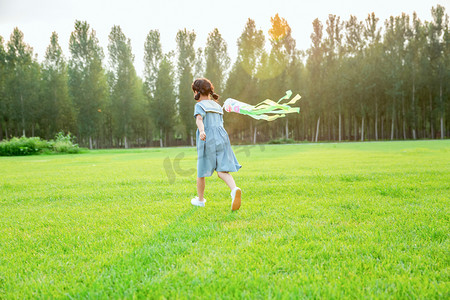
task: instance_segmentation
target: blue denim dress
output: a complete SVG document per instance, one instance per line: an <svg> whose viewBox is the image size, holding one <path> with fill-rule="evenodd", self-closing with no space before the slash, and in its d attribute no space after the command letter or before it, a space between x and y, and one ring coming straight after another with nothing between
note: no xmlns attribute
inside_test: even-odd
<svg viewBox="0 0 450 300"><path fill-rule="evenodd" d="M237 172L241 167L236 158L232 150L228 135L223 126L223 111L221 106L212 100L202 100L195 105L194 116L195 117L199 114L202 116L206 135L206 141L201 140L199 137L199 130L197 129L196 135L198 159L197 164L197 177L210 177L216 169L217 172Z"/></svg>

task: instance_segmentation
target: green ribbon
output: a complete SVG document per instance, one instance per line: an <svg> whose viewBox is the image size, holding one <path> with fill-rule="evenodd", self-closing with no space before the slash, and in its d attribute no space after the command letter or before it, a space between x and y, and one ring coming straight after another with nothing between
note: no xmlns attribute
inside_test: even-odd
<svg viewBox="0 0 450 300"><path fill-rule="evenodd" d="M300 113L300 107L291 107L288 105L294 104L302 97L297 94L294 98L286 103L279 103L283 100L288 99L292 96L292 91L288 90L285 95L276 102L272 101L274 100L267 99L253 106L248 105L248 107L243 108L239 109L241 114L248 115L255 119L261 119L271 121L281 117L285 117L286 114L291 113ZM267 115L265 114L275 114L273 115Z"/></svg>

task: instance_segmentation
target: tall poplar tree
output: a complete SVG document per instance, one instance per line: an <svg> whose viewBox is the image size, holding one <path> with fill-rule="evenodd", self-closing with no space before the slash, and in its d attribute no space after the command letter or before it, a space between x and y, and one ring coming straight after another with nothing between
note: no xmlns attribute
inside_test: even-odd
<svg viewBox="0 0 450 300"><path fill-rule="evenodd" d="M408 41L406 55L405 59L408 70L409 78L411 102L408 118L408 123L411 127L413 140L417 138L417 131L419 115L417 113L420 97L417 91L421 85L420 74L423 64L422 60L426 56L422 56L421 53L423 46L426 45L426 32L422 23L414 11L411 25L407 23L407 37Z"/></svg>
<svg viewBox="0 0 450 300"><path fill-rule="evenodd" d="M39 107L38 103L39 97L39 65L33 57L33 51L31 47L23 41L23 33L16 27L11 35L10 41L7 44L8 50L6 58L7 64L7 93L9 98L10 106L11 119L15 124L16 130L20 128L24 137L26 134L26 129L31 127L31 135L34 136L34 127L38 117Z"/></svg>
<svg viewBox="0 0 450 300"><path fill-rule="evenodd" d="M260 62L264 47L264 35L262 31L257 29L254 20L248 19L243 32L237 41L238 49L238 55L229 75L224 93L228 97L232 97L238 99L246 99L247 103L254 104L258 103L258 81L256 75L257 67ZM256 144L256 125L258 121L234 114L230 116L226 116L228 123L239 124L233 129L237 131L250 128L251 141Z"/></svg>
<svg viewBox="0 0 450 300"><path fill-rule="evenodd" d="M163 57L162 48L160 38L160 34L158 30L151 30L147 35L144 47L144 74L145 92L149 99L153 98L155 90L156 80L159 69L159 66Z"/></svg>
<svg viewBox="0 0 450 300"><path fill-rule="evenodd" d="M364 28L363 23L354 16L350 16L349 20L345 23L346 31L345 37L346 37L348 61L346 62L349 64L348 69L348 76L349 82L347 83L352 91L349 96L347 108L352 112L353 118L352 116L353 122L349 121L349 123L353 123L354 139L356 140L358 136L358 132L360 131L361 141L364 141L365 135L364 128L365 130L365 121L367 109L366 103L365 84L367 73L361 71L364 61L363 52L365 43L363 33ZM358 127L357 122L358 116L361 120L361 128Z"/></svg>
<svg viewBox="0 0 450 300"><path fill-rule="evenodd" d="M205 49L205 58L206 62L205 77L211 80L215 88L215 92L219 94L223 92L226 78L226 74L230 65L230 59L227 52L227 45L225 41L222 37L217 28L216 28L208 35L207 42Z"/></svg>
<svg viewBox="0 0 450 300"><path fill-rule="evenodd" d="M133 64L134 58L132 52L130 39L127 39L119 26L113 26L109 38L109 43L108 47L110 58L110 88L111 108L117 136L123 137L124 148L128 148L128 138L131 132L131 125L135 112L138 97L136 88L137 82L136 72Z"/></svg>
<svg viewBox="0 0 450 300"><path fill-rule="evenodd" d="M101 113L106 100L106 76L102 65L103 51L100 46L94 30L90 28L89 23L76 20L75 27L70 37L69 47L71 54L71 58L69 62L69 89L77 111L77 123L79 135L89 140L89 148L93 149L93 138L99 134L101 122Z"/></svg>
<svg viewBox="0 0 450 300"><path fill-rule="evenodd" d="M6 86L6 78L7 74L6 69L6 52L4 48L4 41L2 36L0 36L0 142L3 138L3 127L5 130L5 137L8 138L7 133L7 127L6 123L8 115L7 110L6 94L5 90Z"/></svg>
<svg viewBox="0 0 450 300"><path fill-rule="evenodd" d="M58 34L53 32L50 39L50 44L47 48L42 69L42 90L43 106L45 110L43 116L44 126L46 126L46 137L50 138L59 131L69 131L74 132L75 128L75 119L73 105L68 90L68 79L67 66L60 46L58 42Z"/></svg>
<svg viewBox="0 0 450 300"><path fill-rule="evenodd" d="M197 35L192 31L192 32L185 30L179 30L176 37L177 47L177 53L178 57L177 62L178 92L178 109L180 116L180 118L185 128L186 139L193 145L193 134L195 127L195 123L191 113L190 113L193 109L194 102L191 87L193 80L193 71L195 67L195 52L194 43Z"/></svg>
<svg viewBox="0 0 450 300"><path fill-rule="evenodd" d="M160 38L160 34L158 30L150 30L146 38L144 49L144 86L143 84L144 93L146 97L148 105L147 109L149 118L152 119L152 124L158 124L157 120L154 120L153 117L158 117L154 110L154 106L152 104L155 100L155 96L156 80L158 75L160 64L162 60L163 56L161 43ZM152 131L152 139L159 135L161 148L162 146L162 131L158 129L158 132Z"/></svg>
<svg viewBox="0 0 450 300"><path fill-rule="evenodd" d="M406 25L408 21L406 15L402 13L402 16L392 17L385 22L386 29L384 39L385 59L390 67L385 69L387 78L389 83L385 92L390 96L391 123L391 128L390 139L393 140L398 130L397 124L399 119L399 110L404 116L404 110L405 82L403 77L404 73L404 68L403 59L405 55Z"/></svg>
<svg viewBox="0 0 450 300"><path fill-rule="evenodd" d="M165 54L162 59L158 71L155 83L155 89L154 96L151 100L150 105L150 110L154 123L155 127L159 129L160 143L161 147L168 145L169 134L174 124L176 109L176 99L174 81L174 73L169 54Z"/></svg>
<svg viewBox="0 0 450 300"><path fill-rule="evenodd" d="M378 140L378 126L380 103L380 95L382 95L383 87L382 54L381 33L381 29L378 25L379 18L376 17L374 13L370 13L366 19L363 29L363 34L366 44L364 51L364 59L363 61L364 65L362 69L367 76L364 76L365 82L362 83L365 87L365 104L368 117L374 118L374 128L375 140ZM375 111L375 116L369 113Z"/></svg>
<svg viewBox="0 0 450 300"><path fill-rule="evenodd" d="M445 84L444 80L449 67L445 65L445 38L444 40L446 28L448 32L448 24L449 20L447 15L445 13L445 7L438 5L431 10L433 19L429 25L430 27L429 31L430 57L429 56L433 79L435 86L435 96L438 107L439 122L440 128L440 137L442 140L445 136L445 113L446 104L444 103L446 87L449 83Z"/></svg>
<svg viewBox="0 0 450 300"><path fill-rule="evenodd" d="M309 102L311 103L311 107L314 107L314 115L317 120L317 124L315 132L315 142L318 142L320 123L320 118L322 114L322 103L323 92L322 88L323 84L323 62L324 58L323 43L322 36L323 38L323 26L321 22L316 18L313 22L313 32L311 35L312 44L309 50L309 55L307 63L308 70L310 75L309 98Z"/></svg>

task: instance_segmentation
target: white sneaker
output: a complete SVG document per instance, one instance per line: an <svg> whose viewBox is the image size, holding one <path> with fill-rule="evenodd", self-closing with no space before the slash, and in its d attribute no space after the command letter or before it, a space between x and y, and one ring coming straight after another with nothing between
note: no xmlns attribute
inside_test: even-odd
<svg viewBox="0 0 450 300"><path fill-rule="evenodd" d="M231 191L232 202L231 207L232 211L238 210L240 208L241 202L241 189L237 187Z"/></svg>
<svg viewBox="0 0 450 300"><path fill-rule="evenodd" d="M204 207L206 202L206 199L203 198L203 201L200 201L197 195L195 198L191 199L191 204L195 206Z"/></svg>

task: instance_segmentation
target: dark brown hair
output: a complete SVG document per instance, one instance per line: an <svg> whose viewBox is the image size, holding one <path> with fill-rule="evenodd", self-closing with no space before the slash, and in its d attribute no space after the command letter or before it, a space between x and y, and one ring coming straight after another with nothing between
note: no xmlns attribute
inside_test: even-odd
<svg viewBox="0 0 450 300"><path fill-rule="evenodd" d="M191 87L194 93L195 92L197 93L194 97L195 100L199 100L201 94L202 95L211 95L213 99L217 101L219 97L219 95L215 93L214 92L214 87L210 80L209 80L205 78L198 78L193 82Z"/></svg>

